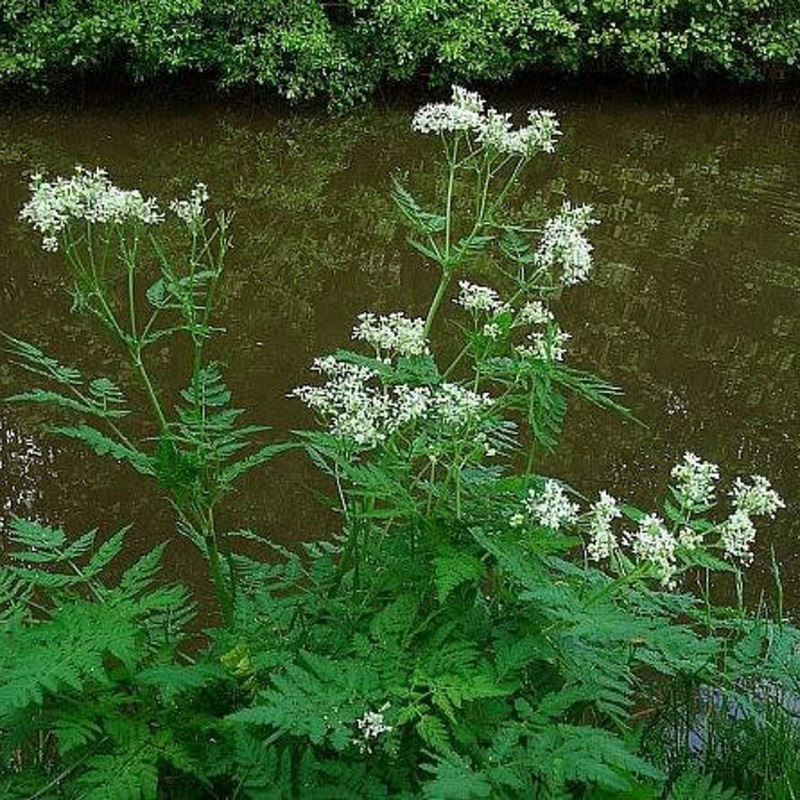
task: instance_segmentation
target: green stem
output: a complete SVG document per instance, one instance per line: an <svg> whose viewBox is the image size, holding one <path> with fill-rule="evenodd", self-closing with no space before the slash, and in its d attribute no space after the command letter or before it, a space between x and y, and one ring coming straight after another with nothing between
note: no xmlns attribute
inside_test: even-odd
<svg viewBox="0 0 800 800"><path fill-rule="evenodd" d="M141 344L134 349L130 351L133 364L141 380L146 392L152 408L157 418L162 433L168 432L169 425L158 398L154 387L141 357Z"/></svg>
<svg viewBox="0 0 800 800"><path fill-rule="evenodd" d="M134 264L126 264L127 268L128 278L127 282L128 288L128 301L132 340L137 340L137 325L135 305L135 289Z"/></svg>
<svg viewBox="0 0 800 800"><path fill-rule="evenodd" d="M433 492L436 468L436 461L431 458L430 465L430 472L426 506L426 518L430 518L432 507Z"/></svg>
<svg viewBox="0 0 800 800"><path fill-rule="evenodd" d="M452 159L446 148L449 170L445 215L445 258L449 260L450 254L450 250L452 223L452 205L457 164L458 138L456 138L453 145Z"/></svg>
<svg viewBox="0 0 800 800"><path fill-rule="evenodd" d="M455 471L455 490L456 512L456 517L459 521L462 517L461 502L461 470L462 468L460 447L456 454Z"/></svg>
<svg viewBox="0 0 800 800"><path fill-rule="evenodd" d="M428 339L433 323L434 319L446 295L452 276L452 270L445 267L440 278L439 284L426 317L424 328L424 336Z"/></svg>
<svg viewBox="0 0 800 800"><path fill-rule="evenodd" d="M225 622L228 627L233 627L233 605L224 580L216 537L213 529L206 532L206 542L209 559L209 567Z"/></svg>
<svg viewBox="0 0 800 800"><path fill-rule="evenodd" d="M451 363L447 368L443 374L443 378L447 378L461 361L466 354L468 353L470 345L466 343Z"/></svg>
<svg viewBox="0 0 800 800"><path fill-rule="evenodd" d="M228 568L229 574L229 580L226 589L226 593L231 609L231 623L233 620L233 613L236 604L237 588L237 579L234 560L230 546L230 542L226 534L217 535L213 508L209 508L208 513L209 527L216 541L219 540L219 548L222 553Z"/></svg>

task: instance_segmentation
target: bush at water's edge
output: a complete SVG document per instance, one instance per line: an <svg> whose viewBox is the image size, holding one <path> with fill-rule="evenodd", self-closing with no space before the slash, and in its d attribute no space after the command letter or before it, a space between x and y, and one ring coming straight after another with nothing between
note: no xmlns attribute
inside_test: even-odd
<svg viewBox="0 0 800 800"><path fill-rule="evenodd" d="M263 86L290 100L322 99L339 106L359 101L383 82L422 79L434 84L458 80L500 80L532 70L572 73L583 71L620 72L638 75L687 74L749 80L771 80L800 76L796 61L800 50L800 23L793 0L725 0L711 5L703 0L663 0L635 5L621 0L588 0L580 5L566 0L500 0L489 2L386 0L348 0L335 4L301 0L278 3L259 0L147 0L130 5L108 0L40 4L0 0L0 84L47 87L66 79L100 74L140 79L190 73L213 74L222 86Z"/></svg>

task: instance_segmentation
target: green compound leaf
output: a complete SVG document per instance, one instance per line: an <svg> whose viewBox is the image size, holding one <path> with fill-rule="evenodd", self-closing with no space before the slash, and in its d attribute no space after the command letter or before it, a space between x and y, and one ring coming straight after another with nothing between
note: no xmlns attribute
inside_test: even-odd
<svg viewBox="0 0 800 800"><path fill-rule="evenodd" d="M62 436L80 441L87 445L98 455L109 455L116 460L126 462L142 475L155 475L155 469L153 459L142 451L128 446L104 434L92 426L84 425L76 426L51 426L47 430Z"/></svg>
<svg viewBox="0 0 800 800"><path fill-rule="evenodd" d="M484 574L484 566L478 558L466 552L455 550L434 558L434 581L439 601L443 603L455 588L465 582L479 580Z"/></svg>

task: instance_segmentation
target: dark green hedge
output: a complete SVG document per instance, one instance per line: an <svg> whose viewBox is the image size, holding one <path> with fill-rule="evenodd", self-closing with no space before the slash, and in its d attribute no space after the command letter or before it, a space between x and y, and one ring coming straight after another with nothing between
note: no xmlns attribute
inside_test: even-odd
<svg viewBox="0 0 800 800"><path fill-rule="evenodd" d="M424 78L432 83L503 79L528 70L571 72L593 70L649 75L675 72L750 80L796 75L800 43L800 0L347 0L324 2L317 0L0 0L0 82L45 86L80 75L98 74L140 79L190 72L214 75L222 86L261 85L293 100L324 98L335 104L348 104L372 92L381 82Z"/></svg>

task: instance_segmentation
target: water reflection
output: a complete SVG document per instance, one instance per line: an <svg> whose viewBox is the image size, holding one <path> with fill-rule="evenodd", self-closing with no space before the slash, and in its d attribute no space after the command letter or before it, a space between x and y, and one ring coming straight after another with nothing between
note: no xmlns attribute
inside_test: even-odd
<svg viewBox="0 0 800 800"><path fill-rule="evenodd" d="M603 223L593 236L600 265L595 283L566 293L560 306L564 327L574 333L574 360L627 387L629 404L650 427L638 429L594 409L574 406L561 452L545 465L591 493L602 487L644 503L662 490L669 466L688 448L722 464L728 474L758 472L770 475L790 506L761 542L761 557L773 539L787 575L787 596L800 589L796 510L800 489L795 363L800 336L800 276L797 240L800 217L800 112L795 98L737 102L708 98L650 101L608 90L580 96L536 89L536 94L496 96L494 102L518 109L540 104L558 111L565 133L558 155L537 164L518 200L534 211L559 204L563 195L594 204ZM236 210L231 268L225 283L224 335L215 355L232 366L229 379L239 404L252 409L249 419L274 425L280 433L307 422L302 409L285 394L303 380L310 359L345 342L354 315L365 308L420 310L430 295L432 277L405 245L402 227L387 198L392 169L407 171L424 192L434 152L430 142L412 136L407 125L414 103L367 109L341 119L300 112L281 116L234 104L171 103L161 99L84 109L27 108L0 117L0 326L96 373L115 372L119 357L94 340L86 321L68 316L57 260L39 251L36 239L15 220L26 193L25 170L65 171L77 163L108 166L115 181L167 197L184 192L196 179L207 182L217 203ZM137 477L36 433L35 418L14 408L0 415L0 502L5 513L27 513L77 528L92 523L108 528L135 519L145 545L170 529L170 514ZM323 522L312 495L319 483L299 456L269 466L249 481L227 507L231 524L252 526L285 541L317 534ZM160 353L161 380L173 392L186 380L170 352ZM754 592L766 583L766 557L757 562ZM0 365L0 387L7 393L13 383L7 368Z"/></svg>

